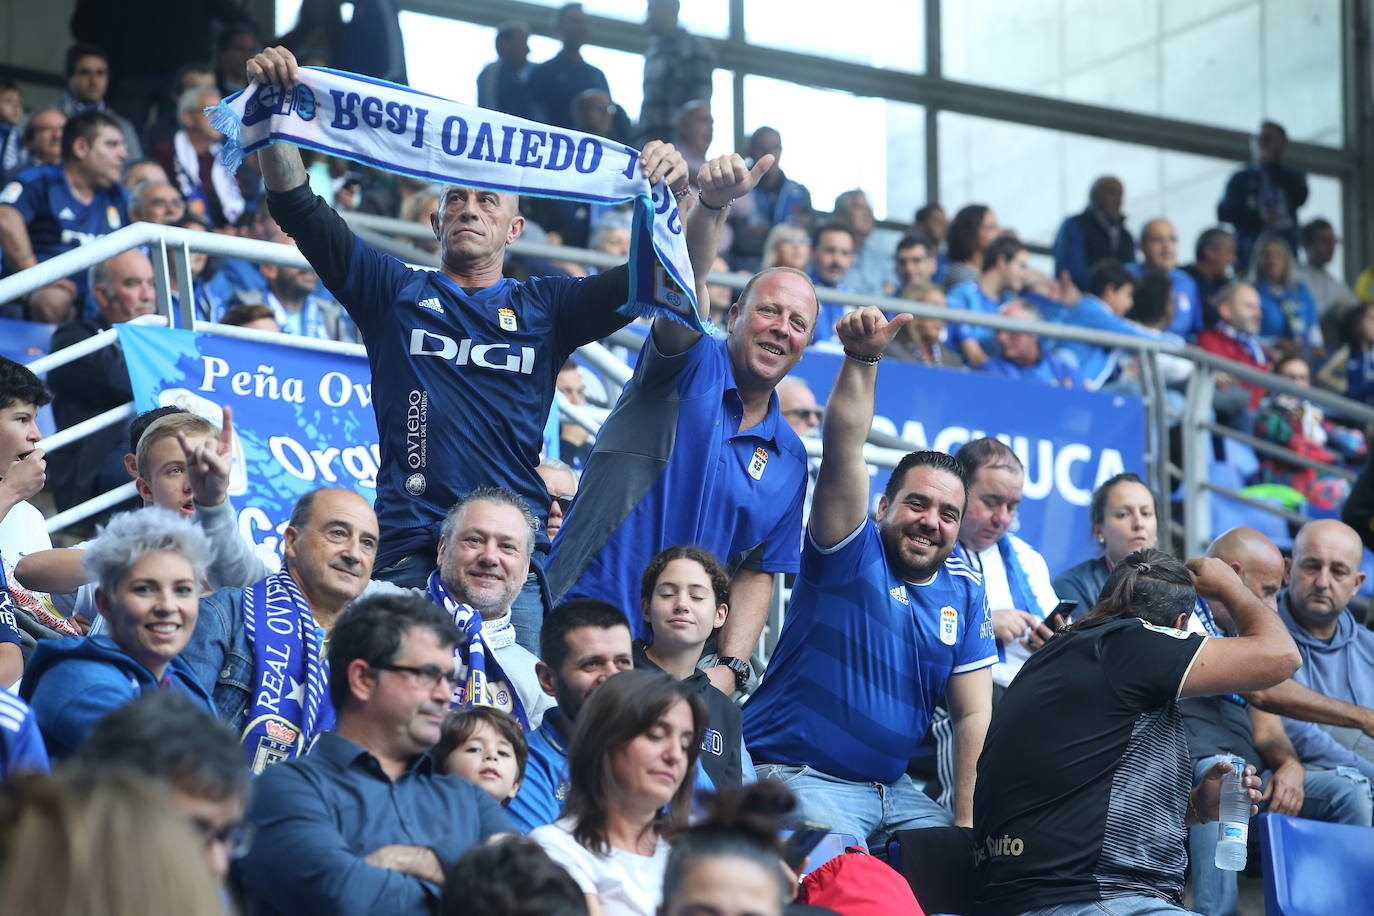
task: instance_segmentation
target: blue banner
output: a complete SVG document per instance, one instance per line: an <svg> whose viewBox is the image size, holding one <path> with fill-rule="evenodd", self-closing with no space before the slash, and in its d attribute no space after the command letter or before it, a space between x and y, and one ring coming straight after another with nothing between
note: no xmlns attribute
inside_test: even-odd
<svg viewBox="0 0 1374 916"><path fill-rule="evenodd" d="M968 440L993 435L1015 450L1026 469L1024 492L1015 531L1043 554L1053 576L1093 554L1089 508L1092 492L1100 482L1125 470L1145 475L1144 408L1140 397L1071 390L953 370L923 368L894 360L883 360L877 376L875 429L915 442L920 447L953 453ZM822 403L835 380L843 356L811 349L792 373L806 380ZM872 468L874 502L887 482L888 470Z"/></svg>
<svg viewBox="0 0 1374 916"><path fill-rule="evenodd" d="M176 329L120 324L119 333L138 412L170 404L183 407L219 425L223 405L232 407L234 420L234 462L229 491L244 535L264 551L276 554L292 507L301 494L322 487L350 487L373 503L379 459L378 437L371 402L371 376L365 358L249 341Z"/></svg>

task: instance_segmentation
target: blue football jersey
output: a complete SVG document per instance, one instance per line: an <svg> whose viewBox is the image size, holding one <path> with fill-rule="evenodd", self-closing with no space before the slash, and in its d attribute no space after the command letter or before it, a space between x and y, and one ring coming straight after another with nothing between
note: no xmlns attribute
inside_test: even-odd
<svg viewBox="0 0 1374 916"><path fill-rule="evenodd" d="M822 550L807 533L799 574L779 642L758 691L744 707L744 731L747 748L756 762L808 766L832 776L853 781L890 783L898 779L929 728L932 714L952 675L988 668L998 660L991 619L981 577L961 556L952 554L928 582L916 584L903 581L889 568L878 528L870 519L839 544Z"/></svg>

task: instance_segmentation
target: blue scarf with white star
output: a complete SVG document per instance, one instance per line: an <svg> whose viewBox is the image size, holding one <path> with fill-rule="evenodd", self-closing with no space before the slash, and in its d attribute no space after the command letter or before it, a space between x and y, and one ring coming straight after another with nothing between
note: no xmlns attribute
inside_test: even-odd
<svg viewBox="0 0 1374 916"><path fill-rule="evenodd" d="M306 600L287 571L282 571L243 589L243 616L246 637L255 662L248 721L241 738L251 770L258 774L270 764L305 754L319 733L333 727L335 716L327 691L329 674L321 632Z"/></svg>

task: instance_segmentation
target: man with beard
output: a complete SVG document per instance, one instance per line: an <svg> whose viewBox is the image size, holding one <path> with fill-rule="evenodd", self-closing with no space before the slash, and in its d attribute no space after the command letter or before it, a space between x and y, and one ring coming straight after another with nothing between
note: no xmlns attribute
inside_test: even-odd
<svg viewBox="0 0 1374 916"><path fill-rule="evenodd" d="M998 659L981 576L953 553L967 501L967 471L948 454L923 450L906 455L892 473L879 504L876 524L868 515L870 479L862 448L873 418L876 365L890 340L910 316L900 315L888 322L876 308L865 308L843 316L836 331L846 355L830 396L824 428L824 451L798 577L781 638L759 689L744 711L745 740L761 778L782 778L797 796L799 819L821 822L881 849L894 830L950 823L950 814L916 788L905 773L907 761L925 736L939 697L947 695L955 732L954 822L971 825L975 768L991 713L991 667Z"/></svg>

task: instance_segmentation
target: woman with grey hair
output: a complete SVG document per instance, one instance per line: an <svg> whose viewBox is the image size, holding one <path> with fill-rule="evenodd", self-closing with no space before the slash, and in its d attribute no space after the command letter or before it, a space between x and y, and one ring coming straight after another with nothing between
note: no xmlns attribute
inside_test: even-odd
<svg viewBox="0 0 1374 916"><path fill-rule="evenodd" d="M72 754L94 725L107 713L151 689L168 688L185 693L213 713L209 696L178 656L189 640L197 622L202 581L211 555L209 539L194 523L167 510L150 508L115 516L84 551L83 563L97 584L95 603L106 624L103 634L40 642L26 668L19 694L31 705L51 757L56 761Z"/></svg>

